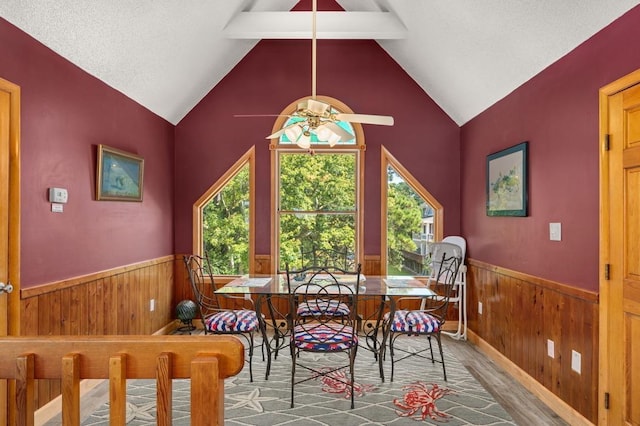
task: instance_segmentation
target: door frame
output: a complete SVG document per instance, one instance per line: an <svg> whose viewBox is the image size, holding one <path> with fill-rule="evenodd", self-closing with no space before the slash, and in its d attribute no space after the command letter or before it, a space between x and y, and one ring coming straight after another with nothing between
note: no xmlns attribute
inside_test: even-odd
<svg viewBox="0 0 640 426"><path fill-rule="evenodd" d="M8 251L9 255L8 264L8 277L13 287L13 292L8 295L8 334L14 336L20 335L20 219L20 109L21 94L19 85L0 78L0 90L7 92L10 96L9 144L9 152L0 152L1 156L9 155L9 232Z"/></svg>
<svg viewBox="0 0 640 426"><path fill-rule="evenodd" d="M623 262L618 253L611 250L610 243L610 218L611 214L610 207L609 182L610 162L609 154L605 146L606 137L609 131L609 97L628 88L640 83L640 69L639 69L601 88L599 92L599 150L600 188L599 253L600 260L599 265L599 380L598 403L598 424L603 425L609 424L609 416L613 410L605 408L605 393L609 391L612 374L612 366L609 357L609 347L610 325L613 312L616 308L615 302L610 295L611 280L605 278L605 265L619 265Z"/></svg>
<svg viewBox="0 0 640 426"><path fill-rule="evenodd" d="M13 291L7 295L7 301L6 318L1 319L7 323L7 335L20 336L20 290L21 286L20 279L20 148L20 110L21 94L19 86L4 79L0 78L0 91L8 93L10 97L9 106L9 139L8 150L0 149L0 155L5 161L8 156L9 172L8 192L9 204L8 219L9 223L8 234L8 280L13 286ZM9 412L8 407L14 408L10 402L14 397L16 391L14 384L9 384L5 380L0 385L0 425L10 424L15 420L16 412Z"/></svg>

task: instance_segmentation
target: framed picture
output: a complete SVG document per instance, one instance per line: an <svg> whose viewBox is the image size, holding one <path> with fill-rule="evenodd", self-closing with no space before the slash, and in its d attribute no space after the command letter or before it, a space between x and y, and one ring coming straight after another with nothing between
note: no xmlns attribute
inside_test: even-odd
<svg viewBox="0 0 640 426"><path fill-rule="evenodd" d="M142 157L103 145L99 145L97 155L96 200L142 201L144 161Z"/></svg>
<svg viewBox="0 0 640 426"><path fill-rule="evenodd" d="M498 152L491 154L487 157L486 172L486 215L491 216L527 216L527 204L528 200L527 187L527 169L528 141Z"/></svg>

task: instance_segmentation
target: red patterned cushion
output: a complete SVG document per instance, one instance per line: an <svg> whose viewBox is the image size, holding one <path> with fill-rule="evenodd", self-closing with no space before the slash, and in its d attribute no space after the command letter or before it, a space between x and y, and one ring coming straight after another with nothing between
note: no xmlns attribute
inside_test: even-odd
<svg viewBox="0 0 640 426"><path fill-rule="evenodd" d="M205 323L206 328L213 332L226 332L230 333L237 332L246 332L255 331L258 327L259 324L256 312L252 310L230 310L217 313L206 318Z"/></svg>
<svg viewBox="0 0 640 426"><path fill-rule="evenodd" d="M406 332L429 333L438 332L440 324L437 318L430 314L422 311L410 310L399 310L394 313L394 317L390 327L391 332ZM385 321L390 316L388 312L385 316Z"/></svg>
<svg viewBox="0 0 640 426"><path fill-rule="evenodd" d="M357 345L358 342L357 335L353 334L352 327L335 324L322 324L320 325L306 324L295 326L292 341L296 347L307 350L318 351L336 351L345 350Z"/></svg>
<svg viewBox="0 0 640 426"><path fill-rule="evenodd" d="M347 316L350 311L348 305L337 300L326 300L316 299L301 303L298 307L297 312L299 316L318 316L322 315L329 316Z"/></svg>

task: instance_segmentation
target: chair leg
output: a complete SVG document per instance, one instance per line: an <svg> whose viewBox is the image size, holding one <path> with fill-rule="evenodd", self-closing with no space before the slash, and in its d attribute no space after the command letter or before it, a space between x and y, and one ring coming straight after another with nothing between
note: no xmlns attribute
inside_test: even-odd
<svg viewBox="0 0 640 426"><path fill-rule="evenodd" d="M444 377L444 381L447 381L446 369L445 364L444 356L442 346L440 333L439 332L435 334L435 335L438 345L442 364Z"/></svg>
<svg viewBox="0 0 640 426"><path fill-rule="evenodd" d="M389 350L391 365L391 374L390 381L393 382L394 372L394 363L395 365L394 358L394 343L395 337L393 333L391 333L389 337Z"/></svg>
<svg viewBox="0 0 640 426"><path fill-rule="evenodd" d="M350 385L351 391L351 409L355 408L354 407L354 386L355 380L354 373L355 367L354 369L355 360L357 353L357 345L351 349L349 353L350 359L350 377L351 381Z"/></svg>
<svg viewBox="0 0 640 426"><path fill-rule="evenodd" d="M294 409L294 396L295 376L296 364L295 351L292 344L291 353L292 364L291 369L291 400L290 407Z"/></svg>
<svg viewBox="0 0 640 426"><path fill-rule="evenodd" d="M432 346L431 335L428 336L428 338L430 354L432 362L433 363L435 363L435 359L434 358ZM439 343L439 338L438 340L438 345Z"/></svg>
<svg viewBox="0 0 640 426"><path fill-rule="evenodd" d="M250 378L250 382L253 382L252 363L253 354L254 350L254 345L253 332L249 333L249 366Z"/></svg>
<svg viewBox="0 0 640 426"><path fill-rule="evenodd" d="M384 352L385 347L381 347L380 349L380 353L376 356L378 356L377 362L378 360L379 368L379 373L381 381L384 383L384 376L383 361L384 357L382 352Z"/></svg>

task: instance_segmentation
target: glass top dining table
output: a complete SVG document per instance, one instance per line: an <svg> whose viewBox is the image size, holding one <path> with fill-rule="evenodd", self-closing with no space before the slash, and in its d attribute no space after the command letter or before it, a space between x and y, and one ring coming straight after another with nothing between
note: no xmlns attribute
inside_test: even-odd
<svg viewBox="0 0 640 426"><path fill-rule="evenodd" d="M388 311L392 315L395 310L396 300L405 297L413 297L417 298L432 297L438 295L427 285L428 277L400 276L373 276L360 274L358 299L376 299L374 312L365 313L359 313L360 320L359 333L363 336L364 347L372 352L379 363L380 377L384 381L383 363L384 339L383 321L384 313ZM289 296L286 274L279 274L242 276L234 279L215 291L218 294L243 294L247 297L253 295L257 297L256 309L261 322L261 327L272 330L272 337L266 346L269 360L267 370L269 370L273 350L277 359L278 351L288 344L287 337L289 332L286 312L280 312L271 299ZM338 276L339 281L348 285L356 282L357 277L353 275ZM261 301L265 299L269 317L262 315L262 305ZM300 281L293 280L292 284L302 284L304 280ZM322 287L324 292L329 291L330 285ZM378 334L382 330L382 337Z"/></svg>
<svg viewBox="0 0 640 426"><path fill-rule="evenodd" d="M429 297L437 294L427 286L427 277L399 276L368 276L360 275L359 296L415 297ZM234 279L217 290L217 294L245 294L268 295L285 295L289 292L285 273L268 275L242 276ZM340 281L346 283L350 281L355 284L356 277L352 275L343 277L337 276ZM291 284L298 284L294 280Z"/></svg>

